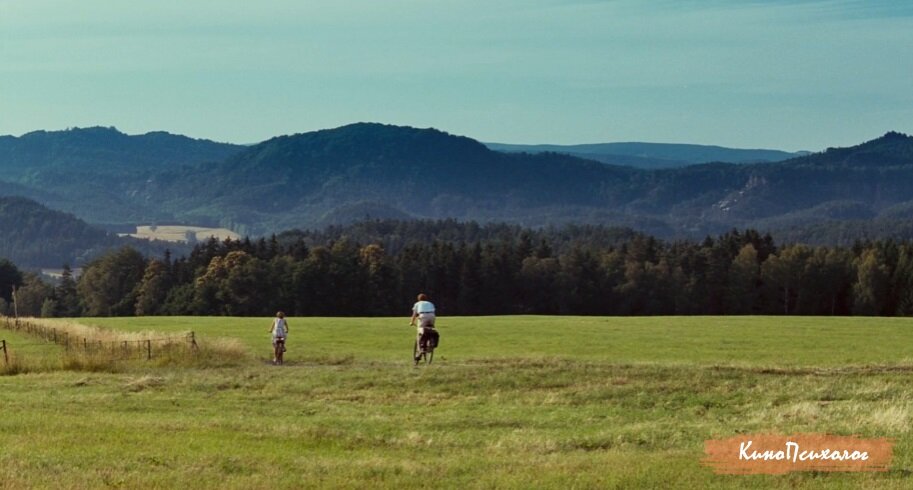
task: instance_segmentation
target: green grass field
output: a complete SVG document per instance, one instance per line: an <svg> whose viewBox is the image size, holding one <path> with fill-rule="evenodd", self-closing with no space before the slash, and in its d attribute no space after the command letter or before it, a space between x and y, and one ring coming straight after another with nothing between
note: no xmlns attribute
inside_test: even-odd
<svg viewBox="0 0 913 490"><path fill-rule="evenodd" d="M0 488L44 487L51 488L305 488L309 487L482 488L910 488L913 484L913 320L864 318L725 317L588 318L584 317L440 318L441 345L431 366L411 367L413 332L402 318L292 318L286 366L270 366L269 319L231 318L131 318L79 320L85 323L124 330L193 331L202 338L225 337L241 339L252 357L228 368L154 367L135 361L112 373L56 371L0 376ZM816 432L896 439L892 471L878 474L796 473L783 476L721 476L702 466L703 440L757 432ZM35 340L0 329L12 348ZM47 349L33 355L56 355Z"/></svg>

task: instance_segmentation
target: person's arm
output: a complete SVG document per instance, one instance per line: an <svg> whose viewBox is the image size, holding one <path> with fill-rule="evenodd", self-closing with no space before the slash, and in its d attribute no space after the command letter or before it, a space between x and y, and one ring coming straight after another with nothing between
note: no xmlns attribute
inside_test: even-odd
<svg viewBox="0 0 913 490"><path fill-rule="evenodd" d="M418 317L418 314L414 307L410 323L410 326L415 326L415 323Z"/></svg>
<svg viewBox="0 0 913 490"><path fill-rule="evenodd" d="M268 332L272 333L275 327L275 320L269 329Z"/></svg>

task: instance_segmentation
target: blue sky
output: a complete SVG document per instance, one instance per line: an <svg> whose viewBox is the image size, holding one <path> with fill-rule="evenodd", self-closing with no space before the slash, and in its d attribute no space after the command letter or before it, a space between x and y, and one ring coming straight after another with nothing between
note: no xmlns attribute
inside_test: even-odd
<svg viewBox="0 0 913 490"><path fill-rule="evenodd" d="M913 133L913 2L888 1L606 0L337 0L333 1L247 0L84 0L78 1L0 0L0 134L96 125L115 126L129 134L160 130L246 144L274 136L367 121L436 128L482 140L515 143L576 143L622 141L682 142L799 150L851 145L892 130Z"/></svg>

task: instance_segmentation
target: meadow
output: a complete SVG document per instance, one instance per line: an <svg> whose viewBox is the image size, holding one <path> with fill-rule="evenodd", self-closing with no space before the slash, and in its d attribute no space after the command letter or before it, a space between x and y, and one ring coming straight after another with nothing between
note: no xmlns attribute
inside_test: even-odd
<svg viewBox="0 0 913 490"><path fill-rule="evenodd" d="M913 483L913 439L909 430L913 408L913 320L877 318L746 317L641 317L629 318L512 316L440 318L441 345L431 366L413 367L410 358L414 332L403 318L291 318L286 366L270 365L269 319L209 317L78 319L82 323L124 331L195 332L200 339L236 338L249 354L222 365L161 365L134 360L101 372L54 368L0 377L0 488L176 488L307 488L311 487L484 488L909 488ZM780 476L724 476L702 466L703 440L756 432L820 432L896 439L894 460L889 473L796 473ZM35 344L34 339L0 329L17 355L58 356L60 347L35 345L17 352L17 344Z"/></svg>

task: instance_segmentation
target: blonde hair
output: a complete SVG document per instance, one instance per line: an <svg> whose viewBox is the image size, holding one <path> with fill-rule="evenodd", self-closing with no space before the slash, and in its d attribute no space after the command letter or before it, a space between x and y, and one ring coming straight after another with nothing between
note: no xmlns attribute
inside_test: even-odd
<svg viewBox="0 0 913 490"><path fill-rule="evenodd" d="M284 318L285 314L281 311L278 311L276 314L277 317L281 319Z"/></svg>

